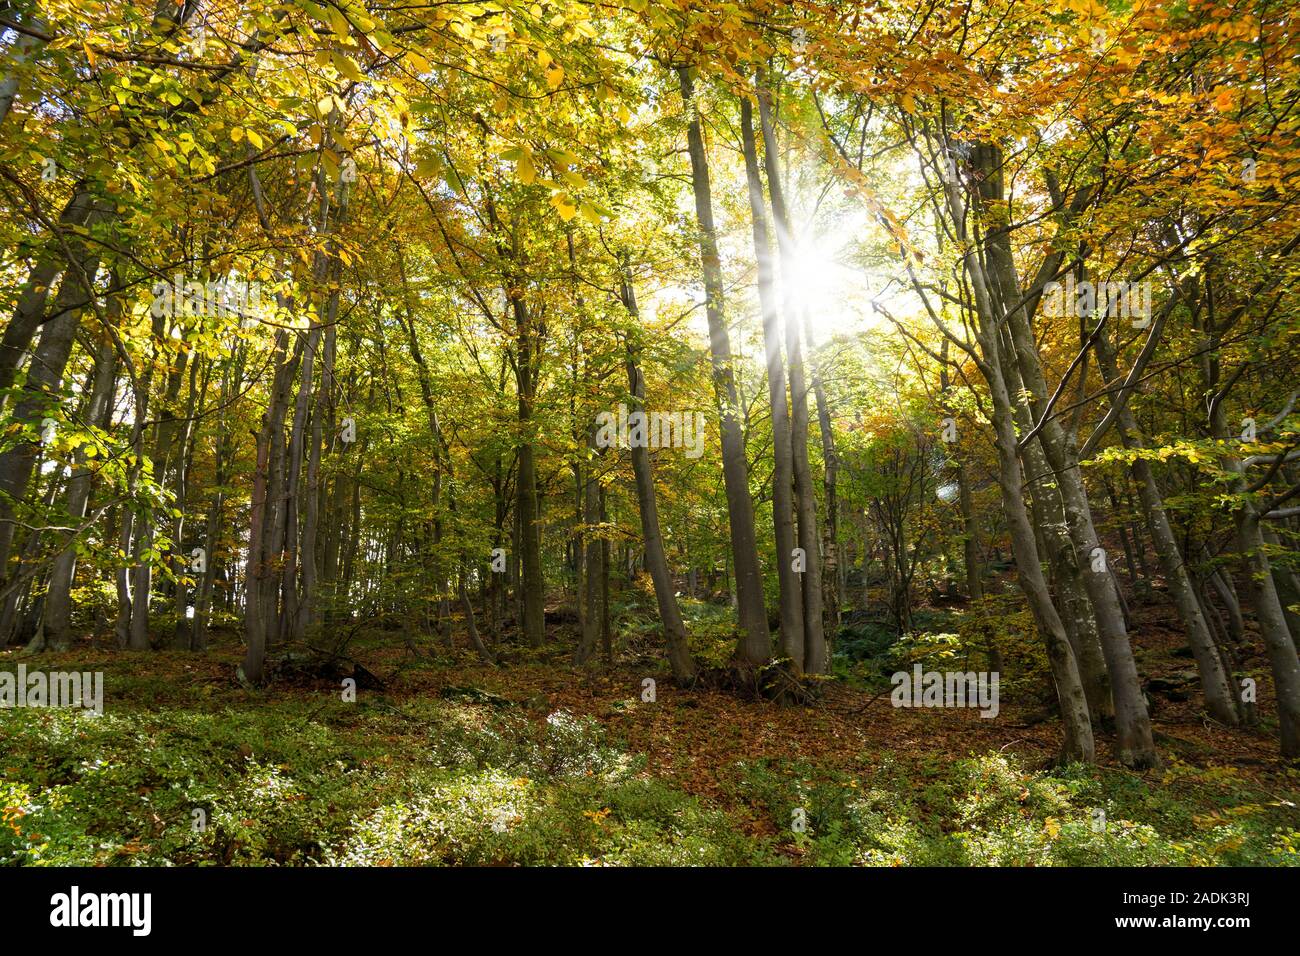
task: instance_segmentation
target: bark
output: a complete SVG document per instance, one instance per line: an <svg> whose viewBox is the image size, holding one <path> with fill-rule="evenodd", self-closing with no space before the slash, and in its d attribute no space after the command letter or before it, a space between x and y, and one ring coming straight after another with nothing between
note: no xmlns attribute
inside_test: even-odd
<svg viewBox="0 0 1300 956"><path fill-rule="evenodd" d="M1234 645L1241 645L1245 639L1245 623L1236 589L1227 570L1221 567L1213 567L1208 578L1208 582L1223 604L1226 617L1226 627L1228 635ZM1213 561L1207 550L1203 549L1205 560Z"/></svg>
<svg viewBox="0 0 1300 956"><path fill-rule="evenodd" d="M150 647L149 630L149 611L152 595L153 563L148 556L153 547L154 529L152 508L144 503L136 517L132 550L131 588L132 598L127 648L131 650L145 650ZM170 371L159 407L159 419L154 429L150 456L157 481L164 481L170 470L172 453L184 418L176 416L175 407L190 356L188 352L182 351L179 363ZM156 343L165 342L167 330L159 319L153 329Z"/></svg>
<svg viewBox="0 0 1300 956"><path fill-rule="evenodd" d="M229 408L242 385L246 348L237 344L235 355L224 371L220 399L222 411L218 421L214 469L214 484L206 517L202 548L206 559L206 566L200 579L195 598L195 610L188 648L193 651L206 651L212 598L217 572L216 548L225 499L225 487L231 477L231 462L234 450L234 438Z"/></svg>
<svg viewBox="0 0 1300 956"><path fill-rule="evenodd" d="M66 650L70 645L71 591L75 577L77 555L74 540L70 539L54 561L46 598L44 631L47 645L56 650ZM96 427L104 427L111 410L111 402L117 371L116 353L112 342L105 335L98 350L85 421ZM76 527L85 516L92 488L93 474L83 445L75 454L75 468L66 491L67 520L70 527Z"/></svg>
<svg viewBox="0 0 1300 956"><path fill-rule="evenodd" d="M531 647L541 647L545 641L544 601L545 596L541 557L540 532L537 497L537 478L534 436L531 431L536 382L534 343L535 337L528 307L521 295L511 295L517 334L517 360L518 420L521 431L521 440L518 449L518 464L516 510L519 517L521 576L520 588L523 635Z"/></svg>
<svg viewBox="0 0 1300 956"><path fill-rule="evenodd" d="M1300 756L1300 661L1289 631L1265 546L1260 516L1248 487L1243 462L1230 454L1221 457L1221 468L1235 476L1228 486L1236 501L1233 516L1240 559L1248 580L1261 638L1265 646L1273 675L1282 755L1287 758ZM1220 335L1232 323L1230 316L1218 327L1208 309L1202 324L1209 346L1200 357L1205 395L1214 397L1209 401L1209 425L1211 434L1227 446L1229 433L1224 400L1233 383L1221 386L1218 350ZM1212 298L1213 290L1207 277L1207 298Z"/></svg>
<svg viewBox="0 0 1300 956"><path fill-rule="evenodd" d="M668 565L660 529L652 467L648 448L643 443L634 443L630 450L635 478L647 569L651 575L673 675L680 685L689 683L695 677L695 665L690 652L687 631L676 600L672 577ZM629 341L626 366L633 409L644 411L644 382L634 349ZM620 296L630 315L635 317L639 314L630 278L624 275Z"/></svg>
<svg viewBox="0 0 1300 956"><path fill-rule="evenodd" d="M1079 467L1073 437L1063 429L1058 419L1046 411L1049 395L1030 321L1028 304L1020 304L1023 297L1011 253L1009 231L997 225L986 238L984 250L988 268L977 258L971 262L972 271L978 270L985 286L991 318L1005 317L1030 406L1040 426L1037 439L1058 482L1068 530L1080 562L1089 569L1082 572L1082 580L1095 614L1113 696L1119 760L1127 767L1142 768L1159 764L1140 681L1114 583L1109 571L1091 570L1091 558L1100 546ZM975 166L983 172L977 192L985 204L1003 202L1002 155L998 148L981 144L975 148Z"/></svg>
<svg viewBox="0 0 1300 956"><path fill-rule="evenodd" d="M599 571L601 563L601 538L591 533L590 528L600 521L600 484L596 476L596 454L595 441L596 427L593 423L588 436L589 460L587 473L582 484L582 506L583 524L589 529L584 533L585 543L579 545L584 551L582 563L586 575L579 580L585 587L584 602L585 610L582 616L580 641L574 656L575 663L584 664L595 654L601 631L601 589L602 583Z"/></svg>
<svg viewBox="0 0 1300 956"><path fill-rule="evenodd" d="M979 539L979 525L975 513L968 465L962 453L958 452L956 463L959 507L962 519L963 568L966 580L967 597L972 604L983 601L984 595ZM949 373L949 352L950 342L945 338L941 346L940 391L943 401L941 407L946 415L953 411L948 402L950 386ZM989 626L984 629L986 649L990 671L1000 674L1004 669L1003 657L995 639L995 628Z"/></svg>
<svg viewBox="0 0 1300 956"><path fill-rule="evenodd" d="M309 440L303 529L300 553L301 575L301 594L298 617L294 631L296 639L300 640L319 622L318 565L319 533L321 502L323 495L321 476L322 449L327 417L330 435L334 434L333 406L329 399L334 388L336 333L340 300L340 282L342 260L337 257L337 245L332 239L328 250L332 255L325 270L332 280L324 311L323 349L320 373L312 408ZM350 185L340 182L337 217L333 229L346 219L350 200Z"/></svg>
<svg viewBox="0 0 1300 956"><path fill-rule="evenodd" d="M1300 647L1300 614L1292 608L1300 604L1300 587L1293 572L1279 562L1270 559L1273 579L1293 643ZM1277 535L1270 527L1261 524L1261 533L1265 542L1275 553L1283 548Z"/></svg>
<svg viewBox="0 0 1300 956"><path fill-rule="evenodd" d="M769 90L759 89L758 100L768 187L780 255L785 301L785 338L790 387L793 470L799 545L804 551L806 568L802 576L805 644L804 665L808 673L822 674L827 672L829 663L824 632L821 539L817 523L815 490L808 456L809 412L796 290L799 281L796 275L797 247L785 201Z"/></svg>
<svg viewBox="0 0 1300 956"><path fill-rule="evenodd" d="M1022 477L1013 407L1001 364L997 314L976 249L972 246L963 255L963 266L974 296L976 332L983 358L979 369L989 385L998 462L998 479L1019 579L1045 645L1055 684L1064 731L1063 758L1091 763L1095 761L1095 748L1086 697L1075 657L1043 574L1033 528L1023 498ZM960 184L949 177L944 183L946 202L959 237L966 237L966 208Z"/></svg>
<svg viewBox="0 0 1300 956"><path fill-rule="evenodd" d="M1103 724L1113 719L1115 712L1110 679L1101 645L1099 624L1084 581L1084 575L1090 573L1069 532L1059 485L1040 443L1032 442L1021 448L1021 458L1027 473L1036 479L1029 483L1035 527L1039 535L1039 549L1049 561L1051 580L1062 615L1062 622L1075 653L1093 721ZM1033 426L1033 411L1023 399L1025 389L1011 342L1004 336L1000 339L1002 366L1015 401L1015 412L1019 434L1028 434Z"/></svg>
<svg viewBox="0 0 1300 956"><path fill-rule="evenodd" d="M991 333L985 330L983 347L993 405L999 468L998 478L1019 578L1045 645L1056 688L1065 735L1063 754L1065 759L1091 763L1095 761L1095 748L1086 697L1074 655L1043 575L1032 528L1022 495L1020 464L1016 452L1016 438L1010 400L998 364L996 344L988 340Z"/></svg>
<svg viewBox="0 0 1300 956"><path fill-rule="evenodd" d="M281 616L277 629L282 640L302 641L305 631L300 605L301 597L298 587L300 560L299 504L302 466L306 445L306 434L314 383L315 359L319 348L321 331L319 323L313 322L308 332L299 373L300 378L290 433L288 452L282 495L283 535L284 547L280 576Z"/></svg>
<svg viewBox="0 0 1300 956"><path fill-rule="evenodd" d="M743 143L757 272L757 282L762 319L773 436L773 517L779 587L780 630L782 654L789 659L795 672L803 673L805 652L804 615L802 586L792 560L796 545L793 494L793 451L778 312L774 288L774 272L752 120L752 109L748 98L741 98L741 111Z"/></svg>
<svg viewBox="0 0 1300 956"><path fill-rule="evenodd" d="M1159 488L1150 462L1142 457L1135 457L1130 468L1142 505L1144 515L1170 595L1176 606L1196 662L1207 709L1213 717L1223 723L1234 726L1240 721L1237 697L1233 692L1221 658L1197 597L1195 589L1165 510L1163 496ZM1130 404L1121 405L1116 425L1123 447L1140 453L1146 445ZM1108 382L1119 381L1115 354L1107 333L1095 337L1094 346L1100 369Z"/></svg>
<svg viewBox="0 0 1300 956"><path fill-rule="evenodd" d="M471 643L481 660L489 664L495 665L495 658L482 641L477 628L473 606L466 589L463 570L458 576L458 594L466 622L467 630Z"/></svg>
<svg viewBox="0 0 1300 956"><path fill-rule="evenodd" d="M728 503L731 549L736 569L736 596L740 633L736 656L743 665L765 664L771 657L771 642L764 603L763 586L759 565L744 437L735 382L730 341L724 316L723 285L712 207L711 184L700 121L693 95L693 85L688 67L680 67L678 75L683 102L688 113L688 141L709 331L714 390L720 410L724 484Z"/></svg>
<svg viewBox="0 0 1300 956"><path fill-rule="evenodd" d="M1289 633L1282 605L1275 586L1269 559L1265 550L1258 513L1252 504L1246 503L1236 511L1238 545L1244 567L1249 576L1253 601L1262 637L1273 672L1282 756L1290 758L1300 757L1300 660Z"/></svg>
<svg viewBox="0 0 1300 956"><path fill-rule="evenodd" d="M612 667L614 663L612 632L610 588L610 543L607 537L602 537L600 547L601 613L601 638L606 667ZM606 491L602 485L600 490L599 509L599 516L602 523L608 522Z"/></svg>
<svg viewBox="0 0 1300 956"><path fill-rule="evenodd" d="M48 322L62 314L57 305L52 316L45 316L49 296L60 274L64 272L68 260L61 247L55 248L53 240L38 256L19 295L15 311L0 340L0 392L13 386L17 370L43 320ZM75 230L92 225L103 217L88 191L80 182L60 215L58 229L71 235L68 248L74 250L74 255L86 256L84 244L77 239ZM87 297L75 274L68 286L68 303L82 301Z"/></svg>
<svg viewBox="0 0 1300 956"><path fill-rule="evenodd" d="M271 402L262 418L262 425L256 440L255 461L251 490L249 543L245 574L245 627L247 648L242 668L245 679L254 684L262 682L269 631L274 622L268 615L268 597L266 592L270 590L272 555L267 547L267 526L271 520L271 476L273 444L278 444L288 398L288 389L293 373L293 364L287 357L288 332L278 330L272 360L275 370Z"/></svg>
<svg viewBox="0 0 1300 956"><path fill-rule="evenodd" d="M73 266L64 274L54 306L54 315L43 325L30 365L21 397L15 406L11 417L13 421L39 433L42 421L48 416L60 421L63 416L58 414L59 392L81 317L80 304L88 300L87 287L92 288L99 265L98 256L86 250L85 243L75 242L70 245ZM37 440L24 440L0 454L0 579L7 578L9 560L15 529L14 503L24 499L41 443Z"/></svg>
<svg viewBox="0 0 1300 956"><path fill-rule="evenodd" d="M196 360L190 366L189 396L184 420L178 441L179 453L175 476L175 497L177 514L172 534L173 548L169 560L175 576L172 605L176 618L173 629L172 647L177 650L189 650L193 628L192 622L185 617L191 605L188 590L190 586L190 550L184 547L187 492L192 465L197 421L206 404L212 369L211 363ZM200 364L203 364L202 379L196 384Z"/></svg>
<svg viewBox="0 0 1300 956"><path fill-rule="evenodd" d="M0 634L7 638L11 635L17 642L26 644L29 654L45 649L44 633L41 627L44 596L38 592L37 581L41 567L40 554L41 535L33 533L27 536L20 553L20 565L27 568L11 586L0 613ZM46 513L52 509L60 489L59 480L50 480L41 499Z"/></svg>
<svg viewBox="0 0 1300 956"><path fill-rule="evenodd" d="M839 631L845 598L845 571L842 561L839 522L838 477L839 467L829 402L824 386L819 363L812 354L812 335L807 310L801 311L803 331L809 348L809 364L817 411L823 459L823 482L826 504L826 522L823 532L822 576L826 586L824 602L830 603L829 623L832 629L826 653L828 663L833 652L830 642Z"/></svg>

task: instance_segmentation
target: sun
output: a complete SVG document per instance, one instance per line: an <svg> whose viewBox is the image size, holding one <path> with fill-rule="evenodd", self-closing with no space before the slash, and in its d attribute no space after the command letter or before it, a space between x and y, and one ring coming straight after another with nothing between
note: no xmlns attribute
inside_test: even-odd
<svg viewBox="0 0 1300 956"><path fill-rule="evenodd" d="M870 289L865 273L844 260L847 246L831 238L823 237L813 241L806 241L800 245L793 266L785 276L791 283L790 299L804 314L813 347L836 336L860 330L870 315Z"/></svg>

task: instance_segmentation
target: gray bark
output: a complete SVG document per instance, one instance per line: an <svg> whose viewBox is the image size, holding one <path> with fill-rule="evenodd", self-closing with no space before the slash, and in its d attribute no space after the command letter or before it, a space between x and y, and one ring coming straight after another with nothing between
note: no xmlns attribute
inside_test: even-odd
<svg viewBox="0 0 1300 956"><path fill-rule="evenodd" d="M645 553L645 562L652 579L658 608L664 631L670 665L678 684L688 683L695 677L695 665L690 652L687 632L677 601L660 531L655 488L649 450L642 443L634 443L630 451L635 478ZM630 341L626 366L633 409L644 411L644 381ZM621 295L628 312L634 317L638 315L635 296L629 276L624 276Z"/></svg>
<svg viewBox="0 0 1300 956"><path fill-rule="evenodd" d="M1189 646L1196 661L1207 709L1214 718L1230 726L1240 722L1238 703L1196 594L1195 589L1165 510L1163 498L1149 461L1137 456L1129 467L1136 484L1147 524L1167 586L1186 631ZM1125 448L1140 451L1145 447L1143 437L1130 405L1126 403L1121 406L1116 426ZM1094 339L1094 349L1103 375L1111 382L1119 380L1116 357L1108 336L1104 331Z"/></svg>
<svg viewBox="0 0 1300 956"><path fill-rule="evenodd" d="M732 354L724 313L722 275L712 208L711 182L689 67L677 69L681 92L688 114L688 141L705 292L714 388L720 411L724 483L726 491L732 553L736 572L736 598L741 635L738 642L737 659L746 666L766 663L772 655L758 557L744 437L734 376Z"/></svg>
<svg viewBox="0 0 1300 956"><path fill-rule="evenodd" d="M748 98L741 98L743 145L757 269L757 284L761 309L773 437L773 517L779 587L779 605L782 655L789 659L796 673L803 672L805 652L804 617L802 583L794 570L792 558L796 544L793 496L793 459L791 429L779 326L780 319L775 299L773 265L752 120L752 109Z"/></svg>
<svg viewBox="0 0 1300 956"><path fill-rule="evenodd" d="M63 650L70 646L71 591L75 576L76 560L75 540L70 540L54 561L46 598L44 631L47 645L56 650ZM115 350L112 342L105 336L97 355L90 400L86 412L86 422L96 427L103 427L111 408L111 402L117 367ZM69 525L74 528L84 518L92 489L92 472L83 446L75 452L75 468L66 492L66 505Z"/></svg>
<svg viewBox="0 0 1300 956"><path fill-rule="evenodd" d="M808 454L809 418L808 395L800 330L800 305L794 300L798 281L794 273L797 251L784 194L769 91L760 88L758 92L760 123L764 145L764 158L780 257L785 293L785 338L790 387L793 470L799 545L803 549L806 566L802 579L804 604L805 668L809 673L825 674L829 668L824 631L821 538L817 523L816 498Z"/></svg>

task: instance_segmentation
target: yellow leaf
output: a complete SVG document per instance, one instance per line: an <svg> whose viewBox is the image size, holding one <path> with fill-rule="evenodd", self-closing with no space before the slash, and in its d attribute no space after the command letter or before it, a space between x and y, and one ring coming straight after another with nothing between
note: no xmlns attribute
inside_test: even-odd
<svg viewBox="0 0 1300 956"><path fill-rule="evenodd" d="M350 57L340 54L334 58L334 64L338 68L340 73L349 80L355 82L362 82L364 78L357 64Z"/></svg>
<svg viewBox="0 0 1300 956"><path fill-rule="evenodd" d="M327 14L332 30L340 37L346 39L350 32L350 25L346 17L336 8L331 7L327 10Z"/></svg>
<svg viewBox="0 0 1300 956"><path fill-rule="evenodd" d="M521 181L525 184L532 184L536 178L536 171L531 154L525 152L518 160L516 164L516 171Z"/></svg>
<svg viewBox="0 0 1300 956"><path fill-rule="evenodd" d="M564 70L560 65L556 64L546 71L546 77L548 85L552 90L558 88L562 81L564 76Z"/></svg>
<svg viewBox="0 0 1300 956"><path fill-rule="evenodd" d="M251 129L245 131L250 144L255 148L260 150L263 146L263 140L259 133Z"/></svg>
<svg viewBox="0 0 1300 956"><path fill-rule="evenodd" d="M557 193L551 197L550 202L557 210L562 220L566 222L570 221L576 213L577 209L573 202L567 194L563 193Z"/></svg>

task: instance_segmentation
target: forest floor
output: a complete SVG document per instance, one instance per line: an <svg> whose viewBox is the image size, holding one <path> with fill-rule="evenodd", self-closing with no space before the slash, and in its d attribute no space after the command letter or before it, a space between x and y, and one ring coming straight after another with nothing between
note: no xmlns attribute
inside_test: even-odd
<svg viewBox="0 0 1300 956"><path fill-rule="evenodd" d="M575 668L567 662L568 632L537 652L510 648L510 662L499 669L473 662L468 651L423 643L416 649L400 632L370 634L348 650L382 685L361 684L350 702L339 677L285 671L266 689L243 688L233 676L243 648L235 634L218 635L207 655L168 651L128 656L102 644L38 658L41 670L104 671L104 714L33 708L0 711L0 864L672 864L1063 865L1300 864L1300 772L1278 760L1276 741L1264 730L1224 730L1200 716L1195 699L1159 702L1153 719L1165 766L1139 775L1115 766L1106 734L1099 734L1099 767L1054 767L1060 725L1037 703L1003 699L997 719L982 719L975 709L892 708L887 685L842 678L823 681L815 704L782 707L717 691L676 688L660 664L624 651L615 667ZM1152 624L1140 632L1144 673L1185 671L1176 633ZM0 671L39 664L12 651L0 654ZM642 692L647 676L656 680L653 701Z"/></svg>

